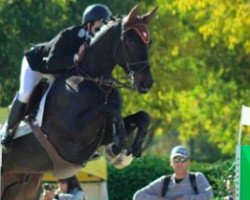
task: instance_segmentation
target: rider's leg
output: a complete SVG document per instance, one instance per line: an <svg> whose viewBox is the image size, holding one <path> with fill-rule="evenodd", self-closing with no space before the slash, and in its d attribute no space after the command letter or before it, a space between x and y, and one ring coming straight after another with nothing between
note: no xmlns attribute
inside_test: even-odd
<svg viewBox="0 0 250 200"><path fill-rule="evenodd" d="M4 151L8 151L10 149L15 132L21 120L23 119L25 111L26 105L26 104L19 101L17 95L16 96L12 104L9 116L5 125L5 130L3 134L2 133L1 143Z"/></svg>
<svg viewBox="0 0 250 200"><path fill-rule="evenodd" d="M1 143L4 151L6 152L10 150L17 127L24 117L27 103L28 103L31 94L33 90L36 85L40 80L42 77L41 73L33 71L31 69L26 59L26 57L24 57L22 63L22 67L20 79L20 88L17 95L13 102L7 122L6 122L4 131L2 134Z"/></svg>

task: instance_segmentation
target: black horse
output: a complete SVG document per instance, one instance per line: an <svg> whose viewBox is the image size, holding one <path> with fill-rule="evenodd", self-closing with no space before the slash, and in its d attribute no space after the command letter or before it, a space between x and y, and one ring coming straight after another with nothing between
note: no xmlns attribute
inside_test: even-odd
<svg viewBox="0 0 250 200"><path fill-rule="evenodd" d="M102 27L100 31L94 37L88 49L83 63L71 71L58 77L54 82L48 94L44 114L44 119L41 128L59 155L64 159L71 163L81 166L85 164L93 155L99 146L104 145L113 144L111 148L113 155L119 155L125 148L127 154L131 154L135 157L139 157L141 153L142 144L149 125L149 117L147 113L143 111L121 118L121 111L122 107L120 93L116 87L120 83L112 77L112 72L116 64L120 65L129 76L132 81L134 89L139 93L146 93L151 87L153 82L148 59L148 52L150 40L147 25L149 21L154 14L156 9L142 16L137 16L138 8L134 7L126 17L117 17ZM35 192L29 192L36 190L41 176L44 172L54 170L53 163L45 150L32 133L23 137L18 138L14 142L12 151L3 155L2 178L2 199L34 199ZM136 129L135 141L129 147L127 144L127 136ZM25 191L26 194L19 195L20 191ZM25 187L26 184L29 188Z"/></svg>

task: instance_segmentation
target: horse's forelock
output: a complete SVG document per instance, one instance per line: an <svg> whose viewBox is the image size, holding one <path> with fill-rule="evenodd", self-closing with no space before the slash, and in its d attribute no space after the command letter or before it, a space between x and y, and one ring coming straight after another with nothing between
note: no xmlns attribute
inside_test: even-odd
<svg viewBox="0 0 250 200"><path fill-rule="evenodd" d="M115 27L121 22L121 18L120 17L116 17L118 18L115 18L109 21L100 28L100 29L94 36L91 40L90 46L91 46L96 42L97 42L100 37L105 34L106 34L106 32Z"/></svg>
<svg viewBox="0 0 250 200"><path fill-rule="evenodd" d="M132 23L126 23L126 20L123 24L124 30L127 31L131 29L134 30L145 44L149 44L150 40L149 30L148 29L147 25L144 21L142 17L138 16L136 17L135 17Z"/></svg>

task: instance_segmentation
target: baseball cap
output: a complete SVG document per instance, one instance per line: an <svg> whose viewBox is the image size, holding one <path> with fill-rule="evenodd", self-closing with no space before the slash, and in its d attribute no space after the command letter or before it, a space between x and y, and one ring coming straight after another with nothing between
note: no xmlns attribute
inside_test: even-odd
<svg viewBox="0 0 250 200"><path fill-rule="evenodd" d="M183 158L187 159L191 156L190 155L186 147L182 146L175 146L172 150L170 156L171 160L172 159L177 156L183 157Z"/></svg>

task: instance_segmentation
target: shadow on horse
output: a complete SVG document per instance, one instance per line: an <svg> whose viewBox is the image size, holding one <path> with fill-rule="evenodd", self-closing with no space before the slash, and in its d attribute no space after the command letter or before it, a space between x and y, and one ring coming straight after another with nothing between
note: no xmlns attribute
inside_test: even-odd
<svg viewBox="0 0 250 200"><path fill-rule="evenodd" d="M150 40L149 33L147 25L156 10L155 9L142 16L138 16L138 9L136 5L125 17L116 17L102 27L92 40L90 46L87 51L84 60L80 65L56 78L48 93L44 111L44 118L40 129L32 121L33 130L40 130L43 142L49 142L59 156L79 170L85 163L91 159L97 148L103 145L108 146L107 150L109 159L114 159L122 153L134 157L139 157L141 154L142 143L147 131L150 121L148 114L143 110L123 118L121 115L122 105L121 98L118 88L121 85L132 88L141 94L147 93L153 83L149 62L148 55ZM66 178L78 172L64 164L56 166L41 142L38 141L34 133L19 138L15 139L12 151L3 155L2 178L2 200L24 200L36 199L35 195L43 174L48 171L52 171L58 178ZM132 84L128 85L122 83L112 77L112 72L116 65L120 65L128 76ZM128 146L128 137L132 132L136 134L132 143Z"/></svg>

